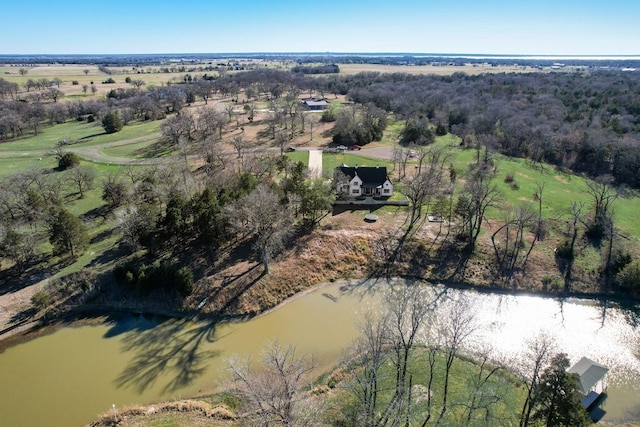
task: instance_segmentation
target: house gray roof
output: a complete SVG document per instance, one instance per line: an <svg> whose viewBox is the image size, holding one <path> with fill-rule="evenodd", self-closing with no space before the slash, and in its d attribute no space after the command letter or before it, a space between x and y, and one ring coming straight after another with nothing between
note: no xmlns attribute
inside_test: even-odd
<svg viewBox="0 0 640 427"><path fill-rule="evenodd" d="M579 377L579 385L583 394L588 394L591 389L598 381L602 380L609 369L608 368L593 361L583 356L578 362L566 371L570 373L576 373Z"/></svg>
<svg viewBox="0 0 640 427"><path fill-rule="evenodd" d="M341 166L337 168L351 180L357 175L363 182L362 187L377 187L382 185L388 178L386 167L355 167Z"/></svg>
<svg viewBox="0 0 640 427"><path fill-rule="evenodd" d="M313 106L326 106L328 105L327 101L321 98L305 98L301 101L305 104L310 107Z"/></svg>

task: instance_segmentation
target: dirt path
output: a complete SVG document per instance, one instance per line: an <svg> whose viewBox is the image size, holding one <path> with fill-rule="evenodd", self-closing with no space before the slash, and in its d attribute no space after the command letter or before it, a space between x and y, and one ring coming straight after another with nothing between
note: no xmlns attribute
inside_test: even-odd
<svg viewBox="0 0 640 427"><path fill-rule="evenodd" d="M354 151L349 151L350 154L360 155L360 156L377 159L385 160L389 161L393 159L393 153L394 147L377 147L375 148L364 148L360 150Z"/></svg>
<svg viewBox="0 0 640 427"><path fill-rule="evenodd" d="M320 149L309 149L309 157L308 166L310 178L322 178L322 171L323 167L322 150Z"/></svg>

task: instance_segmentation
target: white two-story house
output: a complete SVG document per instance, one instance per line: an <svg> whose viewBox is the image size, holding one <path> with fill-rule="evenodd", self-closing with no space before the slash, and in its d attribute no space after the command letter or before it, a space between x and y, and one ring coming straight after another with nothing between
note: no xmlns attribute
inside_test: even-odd
<svg viewBox="0 0 640 427"><path fill-rule="evenodd" d="M388 198L392 196L393 192L393 185L388 177L386 167L359 167L357 166L351 167L344 165L336 168L334 172L334 179L337 193L339 197L346 198L360 198L364 197L383 198Z"/></svg>

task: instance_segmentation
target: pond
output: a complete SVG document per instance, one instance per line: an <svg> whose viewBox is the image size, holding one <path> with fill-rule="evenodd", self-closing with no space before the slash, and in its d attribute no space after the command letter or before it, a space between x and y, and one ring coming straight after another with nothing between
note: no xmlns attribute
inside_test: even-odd
<svg viewBox="0 0 640 427"><path fill-rule="evenodd" d="M97 414L137 403L144 404L159 400L190 397L212 391L227 378L224 369L225 360L235 353L241 356L257 355L269 340L276 339L285 344L292 343L302 352L313 354L322 371L337 363L357 333L356 323L366 309L380 305L380 290L389 286L381 282L373 286L358 286L353 292L343 293L335 283L300 297L265 315L242 323L222 324L130 315L105 317L96 325L60 328L55 332L8 349L0 355L0 426L77 426L90 422ZM612 308L604 310L596 302L573 300L562 301L532 296L508 296L449 290L453 293L464 292L472 299L480 327L473 340L473 345L490 347L497 357L517 362L517 357L527 338L544 329L555 336L559 347L574 362L584 355L609 367L609 397L604 406L607 414L604 420L640 419L640 362L636 355L640 344L639 333L633 323L638 319L628 311Z"/></svg>

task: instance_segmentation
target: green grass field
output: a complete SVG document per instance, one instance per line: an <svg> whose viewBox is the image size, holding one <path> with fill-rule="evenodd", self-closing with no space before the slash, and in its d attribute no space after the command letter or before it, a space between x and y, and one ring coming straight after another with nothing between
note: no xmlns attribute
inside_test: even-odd
<svg viewBox="0 0 640 427"><path fill-rule="evenodd" d="M488 211L489 219L502 220L508 207L515 207L527 204L536 204L533 196L538 184L544 185L543 196L543 216L548 219L556 220L561 223L570 217L571 202L584 203L587 211L592 201L587 191L587 179L579 176L565 173L557 170L549 165L534 164L524 159L512 158L501 155L493 155L492 157L496 170L496 174L492 181L500 190L502 202L500 206ZM614 219L616 226L624 233L640 238L640 224L637 220L636 213L640 208L640 198L635 191L629 197L619 198L614 204ZM458 172L458 186L462 186L463 173L467 170L469 165L476 161L477 153L474 149L461 149L457 138L447 135L438 139L432 146L447 150L451 156L450 162ZM513 176L517 188L510 183L504 182L507 175Z"/></svg>
<svg viewBox="0 0 640 427"><path fill-rule="evenodd" d="M331 171L342 164L346 164L349 166L367 166L371 167L378 166L383 166L388 168L388 170L393 167L392 162L378 159L369 158L347 152L342 153L323 153L323 171Z"/></svg>
<svg viewBox="0 0 640 427"><path fill-rule="evenodd" d="M136 142L142 140L147 141L159 136L161 121L134 122L126 126L119 132L107 135L99 122L90 123L71 121L65 123L56 125L43 127L37 136L29 136L0 144L0 156L4 153L23 153L36 156L42 156L45 152L53 150L60 141L66 141L72 144L65 146L69 148L93 146L125 141Z"/></svg>
<svg viewBox="0 0 640 427"><path fill-rule="evenodd" d="M479 364L464 358L456 358L452 366L449 387L449 407L444 419L446 425L466 425L466 407L452 402L469 402L475 392L476 398L494 402L487 407L491 416L500 420L500 425L517 425L520 407L524 401L524 388L519 386L519 380L506 370L500 370L487 381L481 392L476 391L476 381L479 377ZM411 414L410 425L421 425L427 411L426 394L429 370L426 351L418 347L410 356L408 373L412 378L414 398ZM444 380L444 359L441 354L436 361L432 386L431 426L435 422L441 409ZM395 389L394 384L395 377L394 366L390 363L385 363L378 373L379 384L377 400L380 412L385 402L390 399ZM351 413L352 397L342 392L338 392L329 398L328 405L337 416L338 421L343 414ZM486 412L478 408L471 416L472 425L481 425ZM485 376L491 368L486 365L484 372Z"/></svg>

